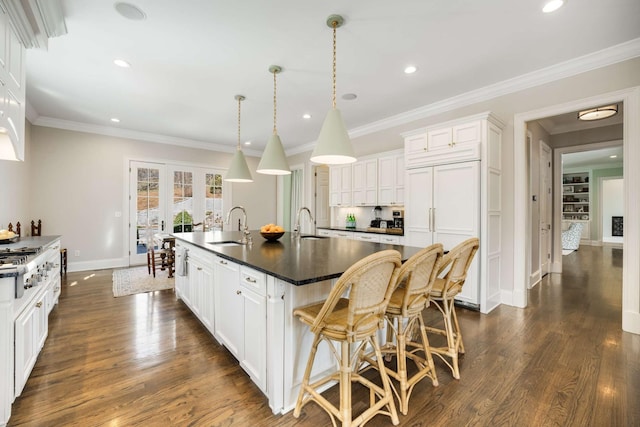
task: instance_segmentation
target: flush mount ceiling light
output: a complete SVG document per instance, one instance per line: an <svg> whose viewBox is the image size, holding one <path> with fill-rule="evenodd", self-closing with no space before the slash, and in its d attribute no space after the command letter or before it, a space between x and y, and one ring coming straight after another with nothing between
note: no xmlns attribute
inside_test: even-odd
<svg viewBox="0 0 640 427"><path fill-rule="evenodd" d="M562 7L565 3L565 0L551 0L547 2L546 2L542 10L545 13L550 13L555 11Z"/></svg>
<svg viewBox="0 0 640 427"><path fill-rule="evenodd" d="M241 102L246 98L242 95L236 95L235 98L238 102L238 129L237 150L233 157L228 171L224 179L225 181L234 182L253 182L253 180L243 153L241 147L241 132L240 134L241 126Z"/></svg>
<svg viewBox="0 0 640 427"><path fill-rule="evenodd" d="M417 67L413 66L408 66L404 69L404 73L407 74L412 74L416 72L417 71Z"/></svg>
<svg viewBox="0 0 640 427"><path fill-rule="evenodd" d="M340 111L336 107L336 29L344 24L344 19L338 15L332 15L327 18L326 24L333 29L333 65L332 78L333 82L332 91L332 109L328 112L320 132L316 146L310 159L313 163L328 164L345 164L355 162L356 160L348 133Z"/></svg>
<svg viewBox="0 0 640 427"><path fill-rule="evenodd" d="M305 113L307 114L303 114L303 119L310 119L312 117L311 114Z"/></svg>
<svg viewBox="0 0 640 427"><path fill-rule="evenodd" d="M610 117L618 113L618 108L617 104L613 104L615 105L610 105L582 111L578 112L578 119L588 121L598 120Z"/></svg>
<svg viewBox="0 0 640 427"><path fill-rule="evenodd" d="M257 169L257 173L272 175L287 175L291 173L282 144L281 140L277 132L276 119L277 115L276 88L277 90L276 79L276 75L282 71L281 67L277 65L273 65L269 67L269 72L273 74L273 131L268 141Z"/></svg>

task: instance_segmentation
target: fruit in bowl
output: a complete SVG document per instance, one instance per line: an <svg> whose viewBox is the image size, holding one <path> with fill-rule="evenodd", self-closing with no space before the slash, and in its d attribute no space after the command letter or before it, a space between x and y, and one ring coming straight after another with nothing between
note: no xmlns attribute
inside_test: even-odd
<svg viewBox="0 0 640 427"><path fill-rule="evenodd" d="M276 241L284 234L284 230L281 226L273 224L266 224L260 228L260 233L266 240L271 241Z"/></svg>

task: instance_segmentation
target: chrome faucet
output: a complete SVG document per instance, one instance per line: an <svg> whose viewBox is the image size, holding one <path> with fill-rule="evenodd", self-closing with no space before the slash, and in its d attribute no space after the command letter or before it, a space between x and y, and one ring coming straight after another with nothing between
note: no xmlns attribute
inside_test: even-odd
<svg viewBox="0 0 640 427"><path fill-rule="evenodd" d="M242 236L241 243L244 244L251 242L251 235L248 229L247 224L247 217L245 208L241 206L234 206L229 210L227 215L226 222L228 225L230 222L232 212L237 209L241 210L243 215L242 225L241 227L243 235Z"/></svg>
<svg viewBox="0 0 640 427"><path fill-rule="evenodd" d="M309 208L305 207L301 207L298 211L296 217L296 221L294 229L294 236L299 238L300 234L300 218L302 211L306 211L307 212L310 219L311 223L315 223L311 212Z"/></svg>

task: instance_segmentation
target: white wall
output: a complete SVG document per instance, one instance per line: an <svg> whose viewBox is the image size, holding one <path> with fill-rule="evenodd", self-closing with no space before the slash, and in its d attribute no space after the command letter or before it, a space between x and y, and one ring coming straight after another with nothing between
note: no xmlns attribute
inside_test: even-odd
<svg viewBox="0 0 640 427"><path fill-rule="evenodd" d="M9 223L14 224L19 221L23 226L24 230L30 231L29 203L32 186L30 185L29 162L31 158L31 125L27 122L25 129L25 162L16 161L0 160L0 229L6 229Z"/></svg>
<svg viewBox="0 0 640 427"><path fill-rule="evenodd" d="M30 198L29 217L43 220L43 233L63 235L62 243L69 251L69 270L126 265L128 258L127 234L128 226L127 177L125 170L128 159L187 163L227 170L231 154L112 137L36 126L32 126L32 155L22 166L29 168L31 183L30 191L22 196ZM254 229L275 219L275 177L255 174L258 158L246 157L255 179L253 183L232 184L233 204L244 205L247 210L249 227ZM114 216L117 211L122 212L122 218ZM74 256L76 251L80 251L80 256Z"/></svg>
<svg viewBox="0 0 640 427"><path fill-rule="evenodd" d="M612 236L612 216L624 216L624 179L602 178L601 194L602 200L602 242L623 244L623 237L616 236Z"/></svg>

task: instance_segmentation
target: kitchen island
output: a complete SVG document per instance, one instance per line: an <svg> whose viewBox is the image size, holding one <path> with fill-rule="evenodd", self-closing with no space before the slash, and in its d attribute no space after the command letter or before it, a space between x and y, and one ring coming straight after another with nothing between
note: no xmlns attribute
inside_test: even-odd
<svg viewBox="0 0 640 427"><path fill-rule="evenodd" d="M176 296L184 301L216 339L228 349L239 361L241 366L268 398L273 413L284 413L294 408L313 337L307 328L292 315L294 308L326 299L335 280L355 262L373 253L387 249L399 250L403 261L418 252L421 248L312 236L295 237L287 232L277 242L268 242L256 231L251 231L252 244L241 245L236 243L243 235L239 232L212 232L176 233L176 263L181 263L186 252L187 266L184 275L176 274ZM316 357L312 378L335 369L329 349L321 346Z"/></svg>

